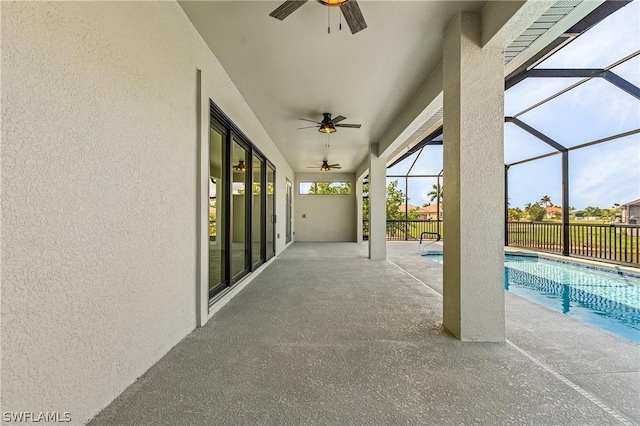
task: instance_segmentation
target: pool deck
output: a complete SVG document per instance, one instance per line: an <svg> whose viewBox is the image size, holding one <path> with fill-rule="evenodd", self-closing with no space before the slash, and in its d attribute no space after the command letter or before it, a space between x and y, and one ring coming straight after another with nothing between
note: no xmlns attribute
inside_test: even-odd
<svg viewBox="0 0 640 426"><path fill-rule="evenodd" d="M505 293L507 343L463 343L454 338L441 327L442 265L419 257L417 242L388 242L388 261L366 260L367 244L347 243L294 243L203 326L189 335L89 423L95 425L395 425L640 425L640 346L510 293Z"/></svg>

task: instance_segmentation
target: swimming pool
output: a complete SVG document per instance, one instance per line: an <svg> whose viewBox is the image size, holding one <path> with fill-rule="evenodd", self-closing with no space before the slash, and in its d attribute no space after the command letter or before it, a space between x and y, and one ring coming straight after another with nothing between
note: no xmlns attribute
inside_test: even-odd
<svg viewBox="0 0 640 426"><path fill-rule="evenodd" d="M505 277L504 286L506 290L552 309L574 317L636 343L640 343L640 275L625 273L603 268L597 268L576 263L534 256L512 255L506 254L505 259ZM442 254L430 254L423 257L442 263Z"/></svg>

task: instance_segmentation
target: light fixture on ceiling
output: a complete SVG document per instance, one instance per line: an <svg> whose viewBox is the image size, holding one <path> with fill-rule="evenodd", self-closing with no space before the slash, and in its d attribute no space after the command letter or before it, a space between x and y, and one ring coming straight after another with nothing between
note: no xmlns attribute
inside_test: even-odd
<svg viewBox="0 0 640 426"><path fill-rule="evenodd" d="M245 165L244 160L239 160L239 163L233 167L236 172L245 172L246 168Z"/></svg>
<svg viewBox="0 0 640 426"><path fill-rule="evenodd" d="M318 130L319 132L327 134L335 133L336 131L336 129L332 122L322 123Z"/></svg>
<svg viewBox="0 0 640 426"><path fill-rule="evenodd" d="M327 172L333 169L341 169L342 167L340 164L336 163L337 164L333 164L329 165L327 160L323 160L323 161L320 167L321 172ZM308 168L315 168L318 166L312 166Z"/></svg>
<svg viewBox="0 0 640 426"><path fill-rule="evenodd" d="M345 4L350 2L352 0L315 0L318 2L322 4L323 5L331 7L337 7Z"/></svg>

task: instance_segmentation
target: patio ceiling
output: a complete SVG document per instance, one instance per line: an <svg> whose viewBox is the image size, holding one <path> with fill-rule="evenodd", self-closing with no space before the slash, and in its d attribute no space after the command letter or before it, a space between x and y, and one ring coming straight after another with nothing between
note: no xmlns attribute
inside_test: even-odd
<svg viewBox="0 0 640 426"><path fill-rule="evenodd" d="M355 172L367 156L370 144L382 140L441 61L443 33L449 22L459 10L480 11L486 2L478 1L362 1L358 2L369 27L353 36L344 22L342 32L338 28L340 15L337 9L325 7L312 0L281 22L268 15L283 1L182 1L181 6L295 172L309 172L308 168L324 159L343 166L342 172ZM346 116L345 123L362 123L362 129L343 128L328 137L312 128L297 130L311 124L297 119L304 118L320 121L324 112ZM327 33L329 11L332 33Z"/></svg>

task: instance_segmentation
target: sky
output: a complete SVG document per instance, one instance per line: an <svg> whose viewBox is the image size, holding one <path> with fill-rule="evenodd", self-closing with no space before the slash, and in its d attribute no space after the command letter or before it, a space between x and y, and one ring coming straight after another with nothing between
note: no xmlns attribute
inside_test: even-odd
<svg viewBox="0 0 640 426"><path fill-rule="evenodd" d="M640 101L601 78L595 78L518 117L522 121L567 147L574 146L624 132L640 128ZM606 208L640 199L640 133L569 152L569 205L578 209L593 206ZM537 68L605 68L640 49L640 1L636 0L616 12L537 66ZM561 155L555 155L547 158L511 167L509 171L509 202L511 207L522 207L527 203L534 203L547 194L555 205L561 205ZM505 116L513 115L580 80L564 78L528 78L505 92ZM510 163L554 151L554 149L508 122L505 126L505 163ZM438 174L442 168L442 147L428 146L413 167L411 174ZM409 204L420 206L431 201L429 195L436 178L410 178L408 188ZM610 70L640 88L640 55ZM415 155L388 170L388 175L406 173ZM404 179L400 179L399 186L406 193Z"/></svg>

